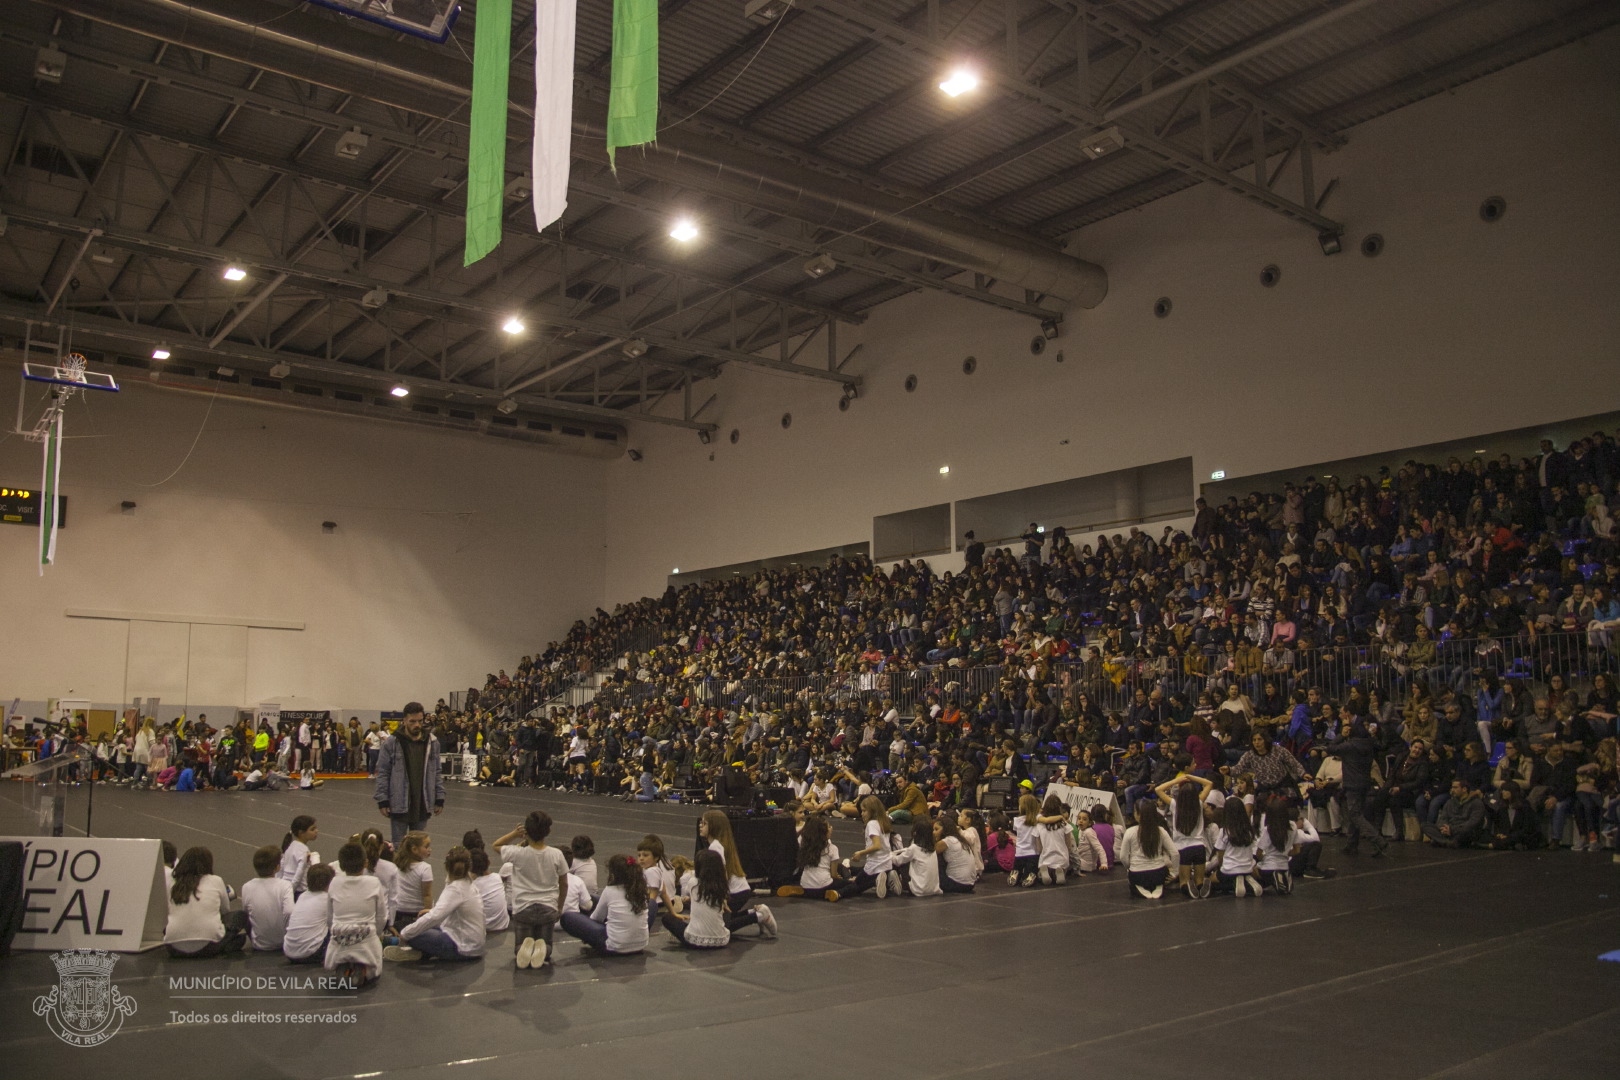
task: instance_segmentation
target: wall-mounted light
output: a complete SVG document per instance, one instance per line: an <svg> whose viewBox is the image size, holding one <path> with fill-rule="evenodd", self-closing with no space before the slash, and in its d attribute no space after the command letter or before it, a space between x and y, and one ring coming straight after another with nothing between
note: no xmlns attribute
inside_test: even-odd
<svg viewBox="0 0 1620 1080"><path fill-rule="evenodd" d="M940 475L948 475L950 471L950 467L948 465L944 465L939 468Z"/></svg>
<svg viewBox="0 0 1620 1080"><path fill-rule="evenodd" d="M165 361L171 357L171 353L166 344L160 344L153 349L151 356L152 360Z"/></svg>
<svg viewBox="0 0 1620 1080"><path fill-rule="evenodd" d="M504 415L510 415L518 410L518 403L513 399L509 397L502 399L495 407L498 412Z"/></svg>
<svg viewBox="0 0 1620 1080"><path fill-rule="evenodd" d="M396 398L404 398L408 396L410 392L409 388L401 384L395 384L389 391L392 396Z"/></svg>
<svg viewBox="0 0 1620 1080"><path fill-rule="evenodd" d="M279 380L287 378L291 373L291 369L290 365L284 362L278 362L269 369L268 373L271 378Z"/></svg>
<svg viewBox="0 0 1620 1080"><path fill-rule="evenodd" d="M643 460L643 455L639 450L632 448L627 451L628 456L632 462L639 462Z"/></svg>
<svg viewBox="0 0 1620 1080"><path fill-rule="evenodd" d="M1211 480L1217 481L1225 478L1226 474L1225 470L1216 470L1211 473Z"/></svg>

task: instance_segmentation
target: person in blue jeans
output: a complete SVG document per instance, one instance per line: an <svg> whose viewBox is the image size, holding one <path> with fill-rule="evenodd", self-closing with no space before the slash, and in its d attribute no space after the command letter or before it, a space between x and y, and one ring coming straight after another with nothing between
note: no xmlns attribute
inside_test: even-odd
<svg viewBox="0 0 1620 1080"><path fill-rule="evenodd" d="M637 859L630 855L614 855L608 862L608 883L603 889L593 910L589 915L572 911L562 913L559 925L565 932L605 955L616 956L636 954L644 950L649 941L648 896L645 875Z"/></svg>
<svg viewBox="0 0 1620 1080"><path fill-rule="evenodd" d="M423 705L412 701L403 708L404 717L397 729L381 746L375 771L374 799L381 814L392 821L392 841L396 847L408 832L424 830L429 817L443 812L445 789L441 772L439 741L425 727Z"/></svg>
<svg viewBox="0 0 1620 1080"><path fill-rule="evenodd" d="M425 958L442 961L468 961L482 958L487 940L482 897L472 879L470 854L465 847L455 846L447 854L443 863L448 882L431 909L422 913L400 931L401 944L384 949L384 958L393 961L419 961Z"/></svg>

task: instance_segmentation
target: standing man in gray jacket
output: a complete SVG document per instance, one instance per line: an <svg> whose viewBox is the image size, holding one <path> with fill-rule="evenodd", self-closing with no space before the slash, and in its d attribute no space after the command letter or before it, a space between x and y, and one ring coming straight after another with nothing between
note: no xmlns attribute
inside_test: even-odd
<svg viewBox="0 0 1620 1080"><path fill-rule="evenodd" d="M382 743L376 767L374 797L382 815L391 819L393 844L397 847L407 832L424 828L429 818L442 812L445 794L440 764L439 741L424 726L424 705L414 701L405 705L403 719L394 733Z"/></svg>

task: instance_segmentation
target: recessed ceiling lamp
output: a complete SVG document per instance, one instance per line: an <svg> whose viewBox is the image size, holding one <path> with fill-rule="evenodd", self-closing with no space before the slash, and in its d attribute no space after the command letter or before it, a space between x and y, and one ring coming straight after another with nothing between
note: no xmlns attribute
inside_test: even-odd
<svg viewBox="0 0 1620 1080"><path fill-rule="evenodd" d="M957 68L943 81L938 84L941 91L953 98L958 97L975 89L979 86L980 80L977 73L967 68Z"/></svg>

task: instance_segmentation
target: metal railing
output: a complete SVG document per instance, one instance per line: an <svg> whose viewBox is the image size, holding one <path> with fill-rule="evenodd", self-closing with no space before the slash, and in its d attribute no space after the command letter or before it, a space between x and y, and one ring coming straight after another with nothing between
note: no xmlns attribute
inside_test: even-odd
<svg viewBox="0 0 1620 1080"><path fill-rule="evenodd" d="M1065 676L1105 711L1123 711L1133 703L1137 691L1182 695L1194 705L1200 693L1210 692L1218 703L1232 683L1256 700L1269 684L1285 697L1296 689L1319 689L1328 699L1340 699L1354 687L1398 704L1419 681L1437 693L1448 687L1472 695L1491 674L1504 684L1521 680L1541 695L1557 675L1572 689L1585 689L1598 671L1616 672L1618 632L1612 642L1599 635L1576 631L1446 640L1438 643L1431 664L1415 660L1411 643L1396 645L1375 644L1297 651L1289 669L1241 675L1226 669L1197 675L1163 668L1160 661L1129 662L1090 667L1080 662L1055 661L1034 679L1042 688L1062 685ZM731 679L710 677L693 681L684 688L696 705L774 712L795 705L842 707L890 701L907 717L920 702L971 706L984 695L1020 708L1031 679L1031 668L1006 665L967 667L928 665L868 672L828 672L792 677ZM555 704L581 707L601 693L617 706L633 706L666 691L655 683L629 682ZM1212 668L1222 658L1206 657Z"/></svg>

